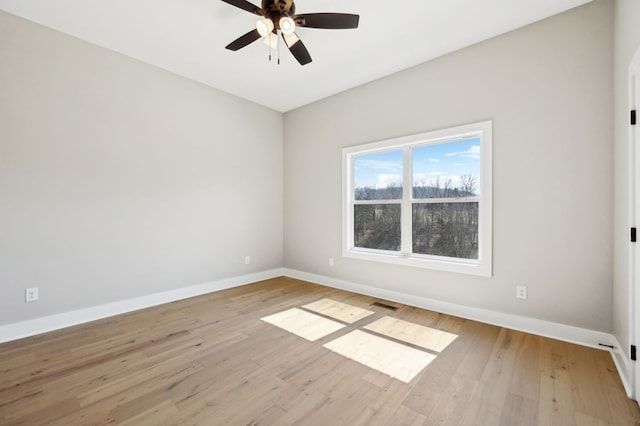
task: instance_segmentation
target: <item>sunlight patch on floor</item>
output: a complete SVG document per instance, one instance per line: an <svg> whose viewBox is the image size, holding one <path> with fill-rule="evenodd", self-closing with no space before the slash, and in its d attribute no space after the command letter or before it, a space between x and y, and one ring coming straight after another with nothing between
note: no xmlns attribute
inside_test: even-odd
<svg viewBox="0 0 640 426"><path fill-rule="evenodd" d="M327 349L403 382L408 383L430 363L459 336L454 334L388 316L380 318L365 325L349 326L344 324L353 324L375 313L371 311L326 298L302 306L302 308L321 314L322 316L295 307L260 319L310 341L317 340L346 327L353 331L322 345ZM335 318L335 321L324 317Z"/></svg>
<svg viewBox="0 0 640 426"><path fill-rule="evenodd" d="M261 320L276 326L305 339L310 341L314 341L332 333L345 327L344 325L297 308L293 308L285 311L261 318Z"/></svg>
<svg viewBox="0 0 640 426"><path fill-rule="evenodd" d="M432 361L437 357L433 355L359 330L354 331L323 345L326 348L341 355L402 381L408 383Z"/></svg>
<svg viewBox="0 0 640 426"><path fill-rule="evenodd" d="M351 324L356 322L374 313L374 312L327 298L325 298L303 306L305 308L332 318Z"/></svg>
<svg viewBox="0 0 640 426"><path fill-rule="evenodd" d="M443 331L394 318L387 316L365 326L364 329L368 330L405 342L430 350L437 352L441 352L458 337L457 335Z"/></svg>

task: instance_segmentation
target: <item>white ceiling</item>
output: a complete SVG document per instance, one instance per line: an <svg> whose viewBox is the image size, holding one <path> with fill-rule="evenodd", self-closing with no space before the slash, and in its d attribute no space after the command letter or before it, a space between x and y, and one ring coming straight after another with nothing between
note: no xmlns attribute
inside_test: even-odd
<svg viewBox="0 0 640 426"><path fill-rule="evenodd" d="M296 0L296 13L335 12L360 14L360 27L354 30L327 30L300 28L297 32L312 56L314 62L301 67L283 45L280 51L280 65L274 60L268 61L268 49L260 40L234 53L224 48L228 43L255 27L257 16L217 0L0 0L0 9L238 96L279 111L284 112L418 64L586 3L592 0L416 0L394 1L372 0Z"/></svg>

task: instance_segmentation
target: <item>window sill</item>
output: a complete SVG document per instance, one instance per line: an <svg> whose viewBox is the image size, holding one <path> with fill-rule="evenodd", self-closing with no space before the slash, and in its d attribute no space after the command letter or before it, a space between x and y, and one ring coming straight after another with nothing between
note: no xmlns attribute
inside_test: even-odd
<svg viewBox="0 0 640 426"><path fill-rule="evenodd" d="M343 257L353 259L378 262L427 269L487 277L492 277L491 265L481 261L471 260L466 261L457 260L439 259L399 254L392 252L386 252L352 249L343 251Z"/></svg>

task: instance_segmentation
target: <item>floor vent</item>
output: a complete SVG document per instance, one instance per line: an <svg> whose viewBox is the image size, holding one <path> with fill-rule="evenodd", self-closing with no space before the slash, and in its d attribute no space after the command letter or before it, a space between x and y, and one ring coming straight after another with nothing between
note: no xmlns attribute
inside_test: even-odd
<svg viewBox="0 0 640 426"><path fill-rule="evenodd" d="M373 303L370 305L383 308L395 311L398 309L398 306L394 306L390 304L383 302L377 301Z"/></svg>

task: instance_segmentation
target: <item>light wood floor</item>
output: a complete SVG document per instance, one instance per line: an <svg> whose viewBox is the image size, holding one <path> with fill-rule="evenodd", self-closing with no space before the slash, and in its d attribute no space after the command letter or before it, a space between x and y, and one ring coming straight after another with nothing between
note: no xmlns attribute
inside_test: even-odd
<svg viewBox="0 0 640 426"><path fill-rule="evenodd" d="M635 402L627 399L609 353L423 310L402 306L396 312L372 305L375 299L285 278L279 278L128 314L0 345L0 425L87 425L118 424L147 425L386 425L640 425L640 410ZM438 357L407 384L325 349L322 345L363 326L385 315L459 335ZM313 343L263 321L259 318L326 298L374 311L374 315L347 326Z"/></svg>

